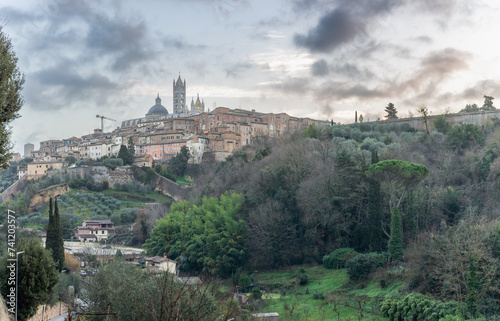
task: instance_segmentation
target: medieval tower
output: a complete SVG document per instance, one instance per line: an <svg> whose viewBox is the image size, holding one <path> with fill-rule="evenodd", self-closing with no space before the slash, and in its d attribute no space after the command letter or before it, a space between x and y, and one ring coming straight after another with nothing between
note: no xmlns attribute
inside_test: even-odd
<svg viewBox="0 0 500 321"><path fill-rule="evenodd" d="M187 112L186 101L186 81L182 82L180 75L179 76L176 82L174 78L173 85L173 113L176 114L186 113Z"/></svg>

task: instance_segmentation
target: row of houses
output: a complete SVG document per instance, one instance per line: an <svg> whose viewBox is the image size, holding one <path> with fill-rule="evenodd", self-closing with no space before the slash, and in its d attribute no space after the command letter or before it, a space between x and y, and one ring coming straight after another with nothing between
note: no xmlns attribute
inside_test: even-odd
<svg viewBox="0 0 500 321"><path fill-rule="evenodd" d="M57 169L62 168L64 160L68 157L72 157L76 160L87 159L99 160L103 157L117 156L122 145L126 145L130 140L134 142L136 156L147 166L155 162L166 162L179 153L184 146L189 150L191 163L200 163L205 153L209 152L213 153L216 161L223 161L230 155L244 146L250 144L257 136L267 136L274 137L288 134L313 124L320 126L332 125L330 122L290 116L285 113L261 113L254 110L231 109L224 107L219 107L211 111L183 117L176 117L166 118L166 116L148 114L143 118L125 121L117 128L111 132L103 133L100 129L96 129L93 133L79 137L72 137L64 139L42 141L36 151L34 144L29 143L25 145L24 156L33 158L35 162L27 167L26 172L20 172L21 176L27 174L33 179L45 175L48 169Z"/></svg>

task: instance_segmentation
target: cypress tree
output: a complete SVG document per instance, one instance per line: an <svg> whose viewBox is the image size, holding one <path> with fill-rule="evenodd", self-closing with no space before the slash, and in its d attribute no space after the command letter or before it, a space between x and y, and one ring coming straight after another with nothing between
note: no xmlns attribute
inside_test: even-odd
<svg viewBox="0 0 500 321"><path fill-rule="evenodd" d="M62 227L60 221L60 217L58 207L57 200L56 198L54 209L54 215L55 245L54 252L57 255L53 257L59 270L62 271L63 269L65 257L64 248L64 242L62 232Z"/></svg>
<svg viewBox="0 0 500 321"><path fill-rule="evenodd" d="M399 210L395 206L392 211L391 224L391 234L388 246L390 255L391 255L391 259L397 261L402 260L404 252L403 249L402 226L401 218Z"/></svg>
<svg viewBox="0 0 500 321"><path fill-rule="evenodd" d="M52 257L55 262L54 252L55 254L55 244L56 242L55 237L56 233L55 228L55 224L53 212L53 205L52 198L50 198L49 203L49 220L46 233L46 244L45 248L48 250L52 250Z"/></svg>

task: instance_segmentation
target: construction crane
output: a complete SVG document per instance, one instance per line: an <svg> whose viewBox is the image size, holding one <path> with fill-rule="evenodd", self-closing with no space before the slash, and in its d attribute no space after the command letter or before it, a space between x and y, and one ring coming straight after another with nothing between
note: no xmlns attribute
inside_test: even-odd
<svg viewBox="0 0 500 321"><path fill-rule="evenodd" d="M106 119L112 121L116 121L116 120L100 115L96 115L96 118L101 118L101 132L103 132L103 120Z"/></svg>

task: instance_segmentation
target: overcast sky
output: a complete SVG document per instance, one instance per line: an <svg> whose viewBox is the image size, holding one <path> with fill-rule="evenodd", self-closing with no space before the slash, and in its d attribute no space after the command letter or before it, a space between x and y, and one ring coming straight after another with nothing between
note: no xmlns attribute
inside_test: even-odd
<svg viewBox="0 0 500 321"><path fill-rule="evenodd" d="M12 123L16 151L22 152L22 146L29 141L38 149L40 141L85 135L101 125L94 115L99 114L118 120L105 123L105 130L113 129L126 119L142 117L154 103L158 91L165 107L172 113L172 81L180 75L187 83L188 102L199 93L206 107L222 106L270 112L285 112L291 115L348 123L353 121L356 109L368 121L384 116L384 107L392 101L402 116L414 113L419 106L426 105L433 114L458 111L468 103L483 104L483 95L500 96L500 47L498 40L500 5L497 1L451 0L195 0L143 1L3 0L0 6L0 24L11 39L18 58L18 64L26 79L21 117Z"/></svg>

